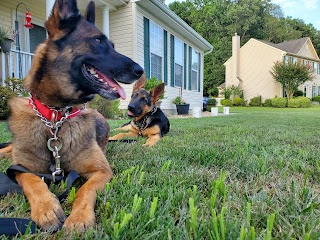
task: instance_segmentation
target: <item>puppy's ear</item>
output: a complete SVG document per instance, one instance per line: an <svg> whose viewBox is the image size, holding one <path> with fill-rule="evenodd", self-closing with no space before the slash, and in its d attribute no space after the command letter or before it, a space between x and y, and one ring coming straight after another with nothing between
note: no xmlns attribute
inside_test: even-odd
<svg viewBox="0 0 320 240"><path fill-rule="evenodd" d="M92 1L91 0L87 6L86 11L85 13L84 16L85 19L93 24L95 24L95 3Z"/></svg>
<svg viewBox="0 0 320 240"><path fill-rule="evenodd" d="M70 1L62 0L56 0L50 16L47 21L46 20L45 26L48 32L49 38L53 40L56 40L61 38L71 31L76 27L77 23L80 19L80 15L79 11L77 7L77 1L75 0L68 0Z"/></svg>
<svg viewBox="0 0 320 240"><path fill-rule="evenodd" d="M157 102L164 91L165 86L164 83L162 83L154 87L150 90L151 100L152 104L155 104Z"/></svg>
<svg viewBox="0 0 320 240"><path fill-rule="evenodd" d="M143 88L146 86L146 76L144 72L143 74L137 81L134 85L133 88L133 92L137 91L138 89Z"/></svg>

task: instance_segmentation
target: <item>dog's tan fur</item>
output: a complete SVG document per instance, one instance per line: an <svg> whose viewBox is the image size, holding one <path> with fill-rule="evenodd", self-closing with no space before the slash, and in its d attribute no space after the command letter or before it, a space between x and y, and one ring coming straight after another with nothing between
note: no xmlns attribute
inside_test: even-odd
<svg viewBox="0 0 320 240"><path fill-rule="evenodd" d="M66 120L59 129L57 136L63 145L59 153L61 160L61 168L66 172L74 170L87 180L77 191L70 215L66 217L62 208L55 195L50 192L46 184L37 176L31 173L16 173L16 178L30 204L31 212L31 218L44 230L56 230L62 226L67 230L84 231L95 224L94 209L97 191L103 190L106 183L111 180L113 173L104 153L109 133L109 128L103 116L93 109L86 109L81 111L80 115ZM84 81L82 77L72 79L70 72L75 69L70 67L77 58L91 54L89 60L100 54L91 52L94 47L98 48L97 52L103 47L105 52L112 51L112 60L126 61L118 68L124 83L129 83L135 80L132 76L139 78L141 74L133 67L127 68L136 71L129 76L125 67L138 65L131 60L116 52L108 46L109 41L98 29L93 26L94 18L94 3L89 4L84 18L78 14L75 0L56 0L52 13L45 25L50 38L38 47L33 60L32 68L25 80L26 89L44 104L57 107L64 107L74 102L83 103L93 95L91 92L85 93L88 89L76 81ZM52 131L36 114L29 104L27 98L16 98L10 101L11 115L9 121L9 127L13 136L13 143L0 150L0 157L12 157L12 163L21 165L32 172L43 173L48 173L53 155L48 149L47 144L48 139L52 138ZM108 61L102 62L100 66L108 73ZM70 21L75 21L76 26L68 25ZM96 38L102 42L96 43ZM120 71L122 66L124 71Z"/></svg>
<svg viewBox="0 0 320 240"><path fill-rule="evenodd" d="M161 138L161 122L160 122L143 130L139 131L135 126L134 121L138 122L147 114L152 110L156 103L159 99L161 95L164 91L164 84L162 83L150 90L150 92L144 91L139 91L140 89L144 89L147 80L144 75L134 84L133 89L133 94L138 94L137 98L141 99L145 99L149 97L151 98L151 105L143 104L142 111L140 115L133 118L133 120L128 124L114 130L127 131L129 132L121 132L109 138L109 140L119 140L125 138L136 137L140 135L147 138L146 143L142 146L152 146L156 145Z"/></svg>

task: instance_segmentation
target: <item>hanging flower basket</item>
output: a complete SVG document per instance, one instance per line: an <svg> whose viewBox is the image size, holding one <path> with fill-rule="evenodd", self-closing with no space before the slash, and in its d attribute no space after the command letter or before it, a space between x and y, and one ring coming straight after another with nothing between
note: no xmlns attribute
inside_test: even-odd
<svg viewBox="0 0 320 240"><path fill-rule="evenodd" d="M5 38L0 44L1 48L1 52L2 51L5 53L10 52L11 48L11 47L13 40L8 38Z"/></svg>

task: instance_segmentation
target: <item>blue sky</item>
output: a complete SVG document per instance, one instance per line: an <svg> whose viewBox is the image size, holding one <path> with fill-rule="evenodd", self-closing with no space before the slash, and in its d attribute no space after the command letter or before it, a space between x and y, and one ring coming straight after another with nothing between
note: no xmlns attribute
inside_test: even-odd
<svg viewBox="0 0 320 240"><path fill-rule="evenodd" d="M320 0L272 0L272 2L277 4L280 5L286 17L287 16L291 16L294 18L298 18L303 20L307 24L311 23L316 29L320 30ZM176 0L166 0L166 4L168 4ZM184 0L180 0L178 1L182 1Z"/></svg>

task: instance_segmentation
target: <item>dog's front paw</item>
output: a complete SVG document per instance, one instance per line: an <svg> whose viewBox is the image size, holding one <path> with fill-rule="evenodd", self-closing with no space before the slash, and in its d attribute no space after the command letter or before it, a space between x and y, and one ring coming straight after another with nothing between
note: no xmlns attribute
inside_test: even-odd
<svg viewBox="0 0 320 240"><path fill-rule="evenodd" d="M35 221L38 226L42 229L46 231L55 231L60 230L62 226L64 221L66 218L66 216L59 202L55 197L51 196L46 198L42 198L43 201L39 201L35 206L31 208L31 217L33 221Z"/></svg>
<svg viewBox="0 0 320 240"><path fill-rule="evenodd" d="M70 215L66 220L63 226L66 230L67 232L74 231L79 232L83 232L87 229L91 227L95 224L95 218L94 211L78 210L76 211L72 211Z"/></svg>

